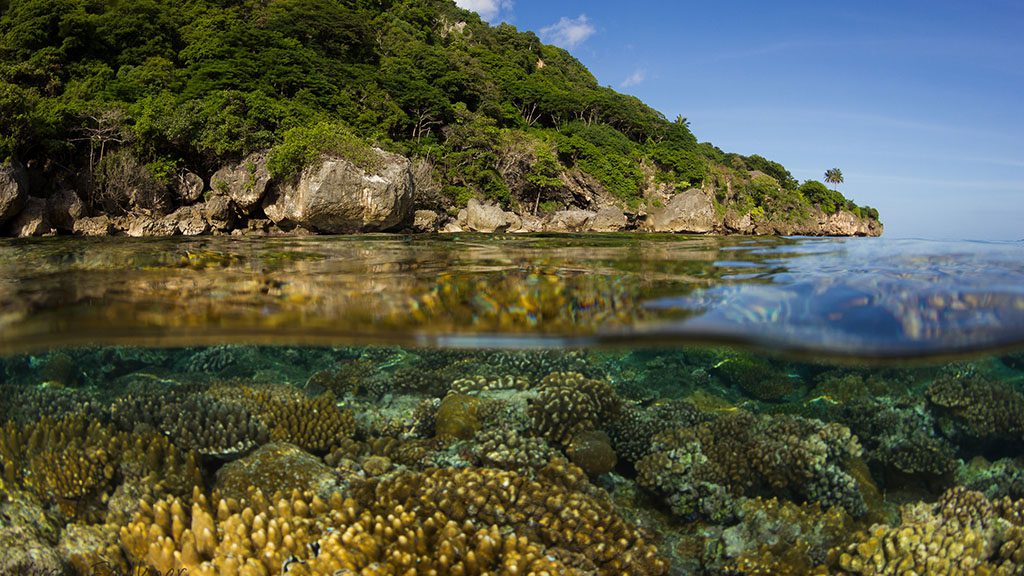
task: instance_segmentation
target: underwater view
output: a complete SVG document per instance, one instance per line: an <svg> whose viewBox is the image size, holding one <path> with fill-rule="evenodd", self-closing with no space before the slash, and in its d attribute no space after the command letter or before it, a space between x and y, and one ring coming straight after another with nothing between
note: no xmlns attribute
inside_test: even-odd
<svg viewBox="0 0 1024 576"><path fill-rule="evenodd" d="M1024 244L915 241L587 234L515 236L458 234L417 236L158 239L0 240L0 575L485 575L1024 574Z"/></svg>

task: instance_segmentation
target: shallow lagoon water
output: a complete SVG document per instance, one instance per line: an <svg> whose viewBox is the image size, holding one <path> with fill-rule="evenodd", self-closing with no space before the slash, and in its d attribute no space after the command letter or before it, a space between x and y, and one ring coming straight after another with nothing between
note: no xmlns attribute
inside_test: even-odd
<svg viewBox="0 0 1024 576"><path fill-rule="evenodd" d="M1024 563L1024 287L1024 245L1016 243L602 235L508 236L130 239L6 241L0 249L0 574L129 574L143 570L197 574L741 574L1020 573Z"/></svg>

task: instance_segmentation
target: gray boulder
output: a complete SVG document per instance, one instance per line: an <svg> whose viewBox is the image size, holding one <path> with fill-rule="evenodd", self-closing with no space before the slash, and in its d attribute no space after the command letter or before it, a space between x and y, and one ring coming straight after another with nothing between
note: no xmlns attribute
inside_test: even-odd
<svg viewBox="0 0 1024 576"><path fill-rule="evenodd" d="M240 163L224 167L217 171L211 178L211 188L217 193L227 197L246 214L261 203L267 190L270 179L266 161L266 152L252 153Z"/></svg>
<svg viewBox="0 0 1024 576"><path fill-rule="evenodd" d="M440 221L440 216L437 212L430 210L416 210L414 214L413 229L419 232L433 232L438 229Z"/></svg>
<svg viewBox="0 0 1024 576"><path fill-rule="evenodd" d="M710 233L715 227L715 211L711 196L700 189L692 188L671 197L666 204L651 211L646 225L649 230L655 232L688 233Z"/></svg>
<svg viewBox="0 0 1024 576"><path fill-rule="evenodd" d="M472 231L490 233L497 231L505 231L514 224L521 224L521 219L516 219L513 213L504 211L500 206L490 202L484 203L474 198L469 200L464 215L460 212L460 223L464 223L465 228Z"/></svg>
<svg viewBox="0 0 1024 576"><path fill-rule="evenodd" d="M28 193L28 177L24 167L16 160L12 159L8 162L0 164L0 226L16 215L24 206Z"/></svg>
<svg viewBox="0 0 1024 576"><path fill-rule="evenodd" d="M74 222L73 233L80 236L108 236L113 230L113 223L109 217L105 215L80 218Z"/></svg>
<svg viewBox="0 0 1024 576"><path fill-rule="evenodd" d="M52 227L47 216L46 203L45 199L29 196L26 201L23 208L10 222L8 227L12 236L23 237L40 236L52 232Z"/></svg>
<svg viewBox="0 0 1024 576"><path fill-rule="evenodd" d="M227 196L220 194L213 194L203 203L197 205L203 215L204 218L211 228L223 231L233 227L234 217L234 212L232 209L232 200Z"/></svg>
<svg viewBox="0 0 1024 576"><path fill-rule="evenodd" d="M615 232L620 231L626 228L628 221L626 216L622 209L617 207L606 207L598 210L589 224L589 230L596 232Z"/></svg>
<svg viewBox="0 0 1024 576"><path fill-rule="evenodd" d="M596 215L596 212L576 209L558 211L551 215L545 223L544 230L551 232L579 232L587 230Z"/></svg>
<svg viewBox="0 0 1024 576"><path fill-rule="evenodd" d="M183 174L179 175L177 189L178 196L181 201L186 204L191 204L197 202L202 196L204 189L204 183L201 177L191 172L186 172Z"/></svg>
<svg viewBox="0 0 1024 576"><path fill-rule="evenodd" d="M85 205L74 190L65 189L52 194L47 200L47 215L52 225L59 230L67 232L73 231L75 222L85 215Z"/></svg>
<svg viewBox="0 0 1024 576"><path fill-rule="evenodd" d="M132 216L125 233L131 237L153 237L172 236L178 233L177 225L177 221L170 215L162 217L140 216Z"/></svg>
<svg viewBox="0 0 1024 576"><path fill-rule="evenodd" d="M367 171L346 158L326 157L304 171L298 180L280 185L276 195L264 204L264 213L276 224L286 229L297 226L323 233L346 233L384 231L406 222L412 215L414 189L409 160L402 156L375 149L377 156L374 169Z"/></svg>

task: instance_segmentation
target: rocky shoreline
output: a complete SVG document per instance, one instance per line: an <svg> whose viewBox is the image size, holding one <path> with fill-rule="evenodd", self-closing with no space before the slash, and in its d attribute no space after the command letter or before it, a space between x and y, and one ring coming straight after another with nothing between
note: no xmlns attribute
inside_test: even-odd
<svg viewBox="0 0 1024 576"><path fill-rule="evenodd" d="M341 157L324 157L290 181L276 182L267 169L267 153L255 153L238 163L223 167L206 179L192 172L179 173L165 195L171 199L157 204L140 200L153 193L139 185L127 193L128 206L116 214L87 204L70 185L39 193L27 168L14 160L0 166L0 234L14 238L53 235L158 237L164 236L345 234L371 232L459 233L530 233L637 232L705 234L841 236L880 236L884 230L880 222L843 210L830 215L815 207L801 217L771 218L760 212L743 212L715 203L714 189L690 188L679 192L651 183L645 194L644 208L630 210L597 186L563 175L567 188L582 188L580 206L541 214L527 210L509 211L494 203L472 199L462 209L425 201L422 191L433 186L419 177L410 159L375 148L377 159L369 169Z"/></svg>

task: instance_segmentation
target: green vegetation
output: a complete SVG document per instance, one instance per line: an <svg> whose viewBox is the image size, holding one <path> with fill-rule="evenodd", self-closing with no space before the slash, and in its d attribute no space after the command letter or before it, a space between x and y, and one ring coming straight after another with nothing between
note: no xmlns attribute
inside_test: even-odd
<svg viewBox="0 0 1024 576"><path fill-rule="evenodd" d="M269 169L275 177L290 178L324 153L343 154L371 168L371 145L428 161L445 203L463 204L475 196L534 211L577 202L565 181L596 183L629 206L637 206L652 182L676 187L714 186L720 203L777 214L816 203L831 210L850 204L843 197L804 191L782 165L759 156L728 154L695 138L685 118L669 120L637 99L602 86L572 55L506 23L493 28L449 0L137 0L2 0L0 10L0 160L14 156L43 173L44 181L70 180L88 183L81 192L92 206L126 204L115 183L143 177L132 172L147 172L154 182L173 182L173 175L187 169L204 176L255 151L270 150ZM175 199L159 197L151 202L173 204Z"/></svg>
<svg viewBox="0 0 1024 576"><path fill-rule="evenodd" d="M834 190L836 185L844 182L842 171L838 168L832 168L827 170L826 171L824 176L826 182L834 185Z"/></svg>

